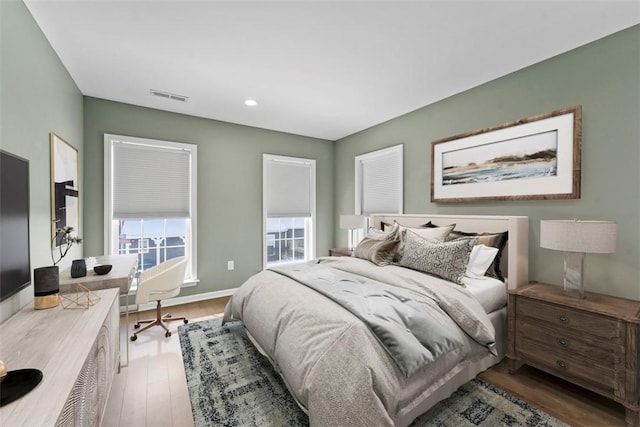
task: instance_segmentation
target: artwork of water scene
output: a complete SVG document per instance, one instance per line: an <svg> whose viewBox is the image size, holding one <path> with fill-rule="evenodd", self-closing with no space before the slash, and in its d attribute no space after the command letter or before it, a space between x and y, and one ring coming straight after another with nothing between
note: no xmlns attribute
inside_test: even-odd
<svg viewBox="0 0 640 427"><path fill-rule="evenodd" d="M553 177L557 176L557 130L532 135L490 143L473 147L450 151L442 154L442 185L450 185L489 182L508 180Z"/></svg>

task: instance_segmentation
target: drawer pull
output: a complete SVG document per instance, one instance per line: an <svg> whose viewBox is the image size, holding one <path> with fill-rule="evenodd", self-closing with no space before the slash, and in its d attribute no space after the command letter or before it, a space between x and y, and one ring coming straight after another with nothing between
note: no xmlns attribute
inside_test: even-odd
<svg viewBox="0 0 640 427"><path fill-rule="evenodd" d="M559 314L558 319L561 323L569 323L569 318L567 316L563 315L560 315Z"/></svg>
<svg viewBox="0 0 640 427"><path fill-rule="evenodd" d="M568 340L567 340L563 338L559 338L558 340L557 338L557 342L560 346L564 347L568 347L569 343Z"/></svg>
<svg viewBox="0 0 640 427"><path fill-rule="evenodd" d="M558 360L557 363L558 367L560 367L562 369L568 369L568 364L565 362L561 360Z"/></svg>

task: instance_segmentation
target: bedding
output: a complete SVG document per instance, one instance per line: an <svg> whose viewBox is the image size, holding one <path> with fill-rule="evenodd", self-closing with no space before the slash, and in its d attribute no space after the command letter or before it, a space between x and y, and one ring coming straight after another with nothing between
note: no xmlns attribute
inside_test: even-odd
<svg viewBox="0 0 640 427"><path fill-rule="evenodd" d="M366 324L407 377L444 354L464 344L460 334L465 331L476 341L492 350L495 343L494 332L487 321L484 328L467 328L467 318L476 316L472 310L467 310L463 301L457 300L451 301L447 304L444 300L450 296L441 292L438 286L428 288L429 294L436 296L428 307L420 304L400 289L395 289L375 280L324 265L319 261L270 268L271 270L311 288L345 308ZM446 311L449 306L456 306L456 310Z"/></svg>
<svg viewBox="0 0 640 427"><path fill-rule="evenodd" d="M367 260L354 257L319 258L314 264L346 274L380 283L380 288L411 299L416 306L434 309L438 317L458 338L462 344L448 349L428 364L417 367L406 375L370 328L356 315L315 290L273 270L265 270L253 276L239 288L226 306L223 322L241 319L254 343L271 361L302 408L308 411L311 426L332 425L391 426L408 423L407 414L412 414L428 397L428 391L438 380L461 370L465 365L485 358L493 348L494 328L484 308L465 287L422 272L395 265L379 267ZM363 309L367 308L366 298Z"/></svg>
<svg viewBox="0 0 640 427"><path fill-rule="evenodd" d="M464 277L462 281L466 288L480 304L484 309L486 313L490 313L499 309L505 306L507 302L507 294L506 289L507 287L505 283L497 279L484 276L486 277L480 278Z"/></svg>

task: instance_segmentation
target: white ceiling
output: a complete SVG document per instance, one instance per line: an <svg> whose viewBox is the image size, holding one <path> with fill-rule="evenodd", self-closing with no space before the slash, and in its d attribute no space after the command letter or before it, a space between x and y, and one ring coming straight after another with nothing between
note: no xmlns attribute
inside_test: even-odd
<svg viewBox="0 0 640 427"><path fill-rule="evenodd" d="M360 1L184 1L24 0L28 8L84 95L240 124L332 140L336 140L639 23L640 1ZM186 104L150 96L150 88L189 97ZM249 97L258 101L257 107L248 107L242 102Z"/></svg>

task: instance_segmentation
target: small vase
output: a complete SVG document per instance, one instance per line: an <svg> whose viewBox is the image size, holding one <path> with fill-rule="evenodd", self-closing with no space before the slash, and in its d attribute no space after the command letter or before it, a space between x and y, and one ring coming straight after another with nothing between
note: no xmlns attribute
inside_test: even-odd
<svg viewBox="0 0 640 427"><path fill-rule="evenodd" d="M72 278L84 277L87 273L86 264L85 259L77 259L72 261L72 263L70 273Z"/></svg>
<svg viewBox="0 0 640 427"><path fill-rule="evenodd" d="M48 266L34 269L34 309L45 309L54 307L59 304L59 270L58 266Z"/></svg>

